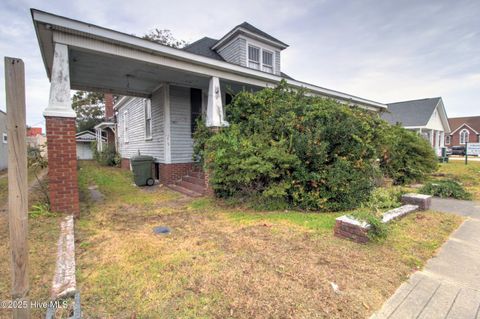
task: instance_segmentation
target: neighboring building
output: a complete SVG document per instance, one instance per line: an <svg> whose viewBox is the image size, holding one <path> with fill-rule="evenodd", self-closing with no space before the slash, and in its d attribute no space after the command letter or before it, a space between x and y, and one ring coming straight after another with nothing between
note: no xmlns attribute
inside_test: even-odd
<svg viewBox="0 0 480 319"><path fill-rule="evenodd" d="M27 127L27 137L40 135L44 134L42 132L42 128L40 127Z"/></svg>
<svg viewBox="0 0 480 319"><path fill-rule="evenodd" d="M27 134L26 138L27 146L39 149L42 157L47 158L47 148L46 144L47 140L45 135L43 135L42 128L38 127L29 127L31 128L27 128Z"/></svg>
<svg viewBox="0 0 480 319"><path fill-rule="evenodd" d="M448 136L450 129L447 116L441 96L434 98L430 98L392 103L388 103L388 110L382 114L382 118L394 125L399 124L407 129L416 131L429 141L431 146L435 149L437 155L441 155L441 148L445 146L445 136Z"/></svg>
<svg viewBox="0 0 480 319"><path fill-rule="evenodd" d="M51 82L49 103L45 111L50 163L49 168L50 190L53 194L52 209L59 211L79 212L75 156L69 150L76 141L72 139L76 115L71 106L70 89L92 91L125 96L116 103L117 118L115 130L123 166L128 167L129 159L138 153L155 156L155 171L164 185L174 183L194 170L192 132L195 127L195 121L203 112L207 127L216 128L228 125L224 120L223 106L232 98L227 92L234 94L243 90L256 91L266 87L274 87L286 78L291 88L305 88L310 94L334 99L349 105L354 105L373 111L385 110L387 105L296 80L284 75L281 66L281 52L287 47L285 43L246 23L239 24L219 40L204 38L183 49L176 49L151 41L88 23L32 9L32 17L46 73ZM202 191L203 187L198 188L184 178L182 186ZM66 171L70 172L65 179L56 178ZM55 191L62 188L61 194Z"/></svg>
<svg viewBox="0 0 480 319"><path fill-rule="evenodd" d="M451 132L447 138L445 144L450 147L455 146L465 146L466 142L471 143L476 143L480 142L480 116L473 116L469 117L464 117L450 118L448 119L451 130Z"/></svg>
<svg viewBox="0 0 480 319"><path fill-rule="evenodd" d="M0 144L0 170L5 170L8 166L8 146L7 125L7 116L5 112L0 110L0 139L1 137Z"/></svg>
<svg viewBox="0 0 480 319"><path fill-rule="evenodd" d="M81 160L92 160L93 158L93 151L92 147L93 143L97 140L97 138L96 134L90 131L82 131L84 132L77 133L76 136L76 150L77 158Z"/></svg>

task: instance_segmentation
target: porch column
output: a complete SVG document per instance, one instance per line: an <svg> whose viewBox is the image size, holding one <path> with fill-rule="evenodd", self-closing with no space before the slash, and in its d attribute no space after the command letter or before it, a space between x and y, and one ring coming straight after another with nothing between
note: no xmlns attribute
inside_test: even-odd
<svg viewBox="0 0 480 319"><path fill-rule="evenodd" d="M78 216L79 212L79 202L77 178L76 132L76 114L71 107L68 50L68 46L56 42L54 51L53 64L51 74L51 81L49 103L43 114L46 120L46 126L48 154L48 167L49 189L50 202L52 211L69 213Z"/></svg>
<svg viewBox="0 0 480 319"><path fill-rule="evenodd" d="M432 128L430 131L429 137L430 141L430 144L433 148L434 146L434 131Z"/></svg>
<svg viewBox="0 0 480 319"><path fill-rule="evenodd" d="M220 85L218 77L211 77L209 84L208 101L207 106L207 110L206 127L220 127L228 125L228 124L224 119L223 107L222 102Z"/></svg>

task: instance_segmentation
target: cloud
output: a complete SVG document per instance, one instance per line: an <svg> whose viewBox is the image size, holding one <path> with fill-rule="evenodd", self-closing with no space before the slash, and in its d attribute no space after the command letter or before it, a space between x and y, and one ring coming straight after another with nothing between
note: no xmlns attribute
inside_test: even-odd
<svg viewBox="0 0 480 319"><path fill-rule="evenodd" d="M7 0L0 3L0 51L3 55L23 58L26 65L27 107L28 123L35 124L43 121L42 113L48 102L49 86L28 8L32 7L127 33L141 35L156 27L163 29L170 29L177 38L192 42L204 36L219 38L240 22L247 21L290 45L282 54L282 70L296 79L382 102L387 102L435 96L443 96L449 115L460 115L479 114L477 102L480 98L480 18L480 2L476 0L444 1L433 0L417 1L410 0L388 1L365 0L361 1L273 1L177 1L139 0L135 1L89 0L68 2L59 0L46 2ZM3 88L0 92L0 109L4 109L5 96ZM0 85L4 87L3 76ZM0 72L4 72L2 63Z"/></svg>

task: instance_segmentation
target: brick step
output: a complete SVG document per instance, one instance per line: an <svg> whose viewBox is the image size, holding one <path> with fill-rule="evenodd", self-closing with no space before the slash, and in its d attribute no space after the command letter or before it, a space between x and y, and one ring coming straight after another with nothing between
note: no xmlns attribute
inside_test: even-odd
<svg viewBox="0 0 480 319"><path fill-rule="evenodd" d="M204 179L205 177L203 172L199 171L191 171L188 175L188 176L197 178Z"/></svg>
<svg viewBox="0 0 480 319"><path fill-rule="evenodd" d="M184 180L182 180L176 183L176 185L177 185L187 189L191 190L195 192L203 194L205 191L205 187L202 185L195 184Z"/></svg>
<svg viewBox="0 0 480 319"><path fill-rule="evenodd" d="M200 197L204 196L202 194L191 190L175 184L171 184L166 186L173 190L181 193L188 196L193 197Z"/></svg>
<svg viewBox="0 0 480 319"><path fill-rule="evenodd" d="M201 178L199 178L191 176L185 176L181 179L183 180L190 183L199 185L204 187L205 185L205 179Z"/></svg>

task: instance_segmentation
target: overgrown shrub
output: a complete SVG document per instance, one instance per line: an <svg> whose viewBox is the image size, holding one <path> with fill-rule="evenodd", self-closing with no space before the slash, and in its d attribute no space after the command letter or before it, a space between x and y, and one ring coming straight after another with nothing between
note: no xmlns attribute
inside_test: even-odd
<svg viewBox="0 0 480 319"><path fill-rule="evenodd" d="M358 210L351 214L350 216L357 220L365 222L369 224L370 228L368 232L368 238L374 241L379 241L386 238L388 234L388 226L382 222L381 217L382 219L382 214L380 210Z"/></svg>
<svg viewBox="0 0 480 319"><path fill-rule="evenodd" d="M378 144L379 150L380 167L384 175L392 179L395 184L403 184L416 181L419 182L423 181L427 175L433 172L437 169L437 157L429 143L422 137L416 133L405 129L400 126L392 126L385 123L382 128L383 134L381 134L381 139Z"/></svg>
<svg viewBox="0 0 480 319"><path fill-rule="evenodd" d="M102 151L98 151L96 145L96 143L92 143L93 157L100 165L107 166L119 166L121 162L121 158L119 154L119 153L116 152L114 145L105 145L104 149Z"/></svg>
<svg viewBox="0 0 480 319"><path fill-rule="evenodd" d="M471 194L467 192L461 184L454 180L446 179L448 180L441 180L428 182L418 191L423 194L427 194L444 198L451 198L469 200L473 197Z"/></svg>
<svg viewBox="0 0 480 319"><path fill-rule="evenodd" d="M367 208L373 210L382 210L395 208L401 206L401 196L403 192L400 188L396 187L391 188L375 188L366 202L362 204L362 207Z"/></svg>
<svg viewBox="0 0 480 319"><path fill-rule="evenodd" d="M368 198L374 186L374 176L379 173L376 161L376 152L380 121L366 111L338 103L334 101L306 95L304 91L292 91L283 83L274 89L265 89L256 93L242 92L237 95L232 103L227 106L227 120L232 124L217 133L204 139L196 137L196 155L204 158L206 167L211 171L210 181L217 195L224 197L239 196L257 199L264 204L270 204L282 207L286 205L315 210L338 210L354 208ZM204 153L198 152L199 147Z"/></svg>

